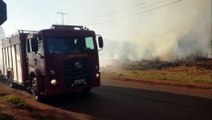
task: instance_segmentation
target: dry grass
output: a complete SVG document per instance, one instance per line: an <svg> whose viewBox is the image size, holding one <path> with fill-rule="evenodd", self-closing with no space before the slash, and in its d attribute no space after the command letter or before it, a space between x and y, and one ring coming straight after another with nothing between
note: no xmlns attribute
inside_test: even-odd
<svg viewBox="0 0 212 120"><path fill-rule="evenodd" d="M7 92L5 92L0 86L0 120L23 120L27 119L34 120L45 120L45 118L35 109L28 105L18 97ZM21 117L20 115L21 113Z"/></svg>
<svg viewBox="0 0 212 120"><path fill-rule="evenodd" d="M163 62L155 61L145 61L145 65L144 63L137 64L139 63L132 64L131 62L131 66L127 66L127 69L126 67L121 69L111 69L111 68L102 70L103 76L109 76L121 78L132 78L150 80L162 80L175 81L179 81L187 83L203 83L212 84L212 59L205 59L201 60L189 62L189 61L184 62L182 61L175 63ZM138 68L142 68L143 69L138 69ZM133 67L136 66L138 67Z"/></svg>

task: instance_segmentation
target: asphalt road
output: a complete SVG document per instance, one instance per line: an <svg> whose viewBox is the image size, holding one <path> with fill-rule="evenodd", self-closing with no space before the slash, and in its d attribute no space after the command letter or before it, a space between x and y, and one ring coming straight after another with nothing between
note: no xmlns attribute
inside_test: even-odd
<svg viewBox="0 0 212 120"><path fill-rule="evenodd" d="M210 97L211 91L192 90L190 89L165 86L155 85L148 85L137 83L125 82L107 79L103 79L102 86L98 88L93 89L90 95L85 96L78 94L74 94L66 96L62 96L55 98L47 104L56 107L69 111L81 113L89 115L94 116L101 119L116 120L212 120L212 93Z"/></svg>

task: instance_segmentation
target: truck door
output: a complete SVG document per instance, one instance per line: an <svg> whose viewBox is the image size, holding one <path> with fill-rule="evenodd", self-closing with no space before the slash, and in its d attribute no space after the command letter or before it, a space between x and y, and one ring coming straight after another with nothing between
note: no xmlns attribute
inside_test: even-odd
<svg viewBox="0 0 212 120"><path fill-rule="evenodd" d="M27 59L29 72L31 70L36 70L34 69L40 70L38 71L42 74L44 74L45 70L44 69L45 65L44 64L44 56L43 41L42 39L35 37L37 38L31 38L27 39Z"/></svg>
<svg viewBox="0 0 212 120"><path fill-rule="evenodd" d="M45 88L44 90L45 81L43 81L42 77L45 73L45 67L43 47L43 40L42 40L37 37L33 37L28 39L27 40L26 46L27 52L26 56L27 58L28 67L29 73L29 82L28 87L36 98L37 99L39 99L39 96L41 92L44 92ZM32 76L30 76L31 72L32 70L35 74Z"/></svg>
<svg viewBox="0 0 212 120"><path fill-rule="evenodd" d="M32 69L36 69L37 62L35 58L36 46L37 42L36 44L36 39L32 38L28 38L27 41L27 46L26 44L27 49L26 47L27 52L25 53L27 53L26 56L28 66L28 70L31 71Z"/></svg>

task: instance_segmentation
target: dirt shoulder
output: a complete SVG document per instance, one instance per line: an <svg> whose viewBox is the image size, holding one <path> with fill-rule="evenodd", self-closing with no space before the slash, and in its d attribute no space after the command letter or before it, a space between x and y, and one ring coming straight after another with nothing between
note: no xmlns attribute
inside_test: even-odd
<svg viewBox="0 0 212 120"><path fill-rule="evenodd" d="M212 84L196 83L188 83L177 81L160 80L142 79L143 78L130 77L126 77L114 76L105 75L101 76L104 78L108 78L110 79L122 81L135 82L147 84L161 85L174 86L179 87L183 87L195 89L211 90L212 90Z"/></svg>

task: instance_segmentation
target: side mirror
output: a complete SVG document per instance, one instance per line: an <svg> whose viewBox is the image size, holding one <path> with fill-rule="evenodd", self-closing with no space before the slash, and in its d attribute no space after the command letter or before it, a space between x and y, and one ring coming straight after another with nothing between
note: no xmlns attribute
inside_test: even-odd
<svg viewBox="0 0 212 120"><path fill-rule="evenodd" d="M99 48L103 49L103 47L104 45L102 36L98 36L98 40Z"/></svg>
<svg viewBox="0 0 212 120"><path fill-rule="evenodd" d="M38 46L37 39L33 38L31 40L31 46L32 44L31 48L32 46L32 51L36 53L38 50Z"/></svg>

